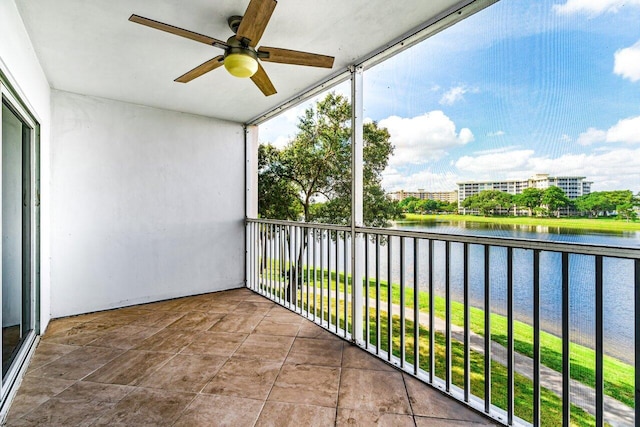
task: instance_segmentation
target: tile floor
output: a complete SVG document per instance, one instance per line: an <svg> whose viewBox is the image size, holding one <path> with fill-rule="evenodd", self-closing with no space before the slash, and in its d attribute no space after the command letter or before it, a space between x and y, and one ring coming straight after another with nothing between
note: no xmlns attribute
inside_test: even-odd
<svg viewBox="0 0 640 427"><path fill-rule="evenodd" d="M239 289L53 320L41 340L8 415L7 426L20 426L298 426L464 426L492 423L488 420L414 379L392 368L356 347L336 337L303 318L246 289Z"/></svg>

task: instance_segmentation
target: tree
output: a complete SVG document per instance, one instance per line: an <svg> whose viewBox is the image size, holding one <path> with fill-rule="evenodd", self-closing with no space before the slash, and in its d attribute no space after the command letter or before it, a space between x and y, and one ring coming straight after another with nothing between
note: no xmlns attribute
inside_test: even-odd
<svg viewBox="0 0 640 427"><path fill-rule="evenodd" d="M468 197L463 201L462 206L466 208L475 209L479 211L483 216L487 216L491 214L494 214L496 209L508 209L512 204L513 197L511 194L497 190L484 190L472 196Z"/></svg>
<svg viewBox="0 0 640 427"><path fill-rule="evenodd" d="M278 196L263 197L259 199L259 211L267 213L274 219L297 220L338 224L349 224L351 215L351 105L345 97L332 92L305 111L299 119L297 133L282 150L273 147L265 151L265 162L258 175L259 193L272 195L284 190L283 199ZM390 220L400 217L401 213L398 203L390 200L381 186L382 174L393 151L389 133L385 128L380 128L374 121L363 126L363 219L366 226L387 226ZM302 257L308 243L305 237L299 248L296 265L299 270L302 266ZM286 207L273 207L273 203L284 203ZM292 214L299 208L299 213L294 219Z"/></svg>
<svg viewBox="0 0 640 427"><path fill-rule="evenodd" d="M415 209L415 203L421 200L413 196L410 196L405 198L398 203L399 208L406 212L413 212L408 209Z"/></svg>
<svg viewBox="0 0 640 427"><path fill-rule="evenodd" d="M532 216L533 210L536 208L540 207L543 195L543 191L537 188L525 188L523 192L514 196L513 201L516 206L524 208L527 208L529 212L529 216Z"/></svg>
<svg viewBox="0 0 640 427"><path fill-rule="evenodd" d="M261 218L274 218L290 220L297 220L303 211L295 188L290 181L281 178L273 166L278 164L280 153L276 148L271 145L260 145L258 151L258 164L259 184L260 190L258 193L258 213Z"/></svg>
<svg viewBox="0 0 640 427"><path fill-rule="evenodd" d="M560 209L563 207L569 206L571 202L562 189L556 186L551 186L544 190L544 192L541 201L543 205L546 205L550 212L554 212L558 218L560 215Z"/></svg>
<svg viewBox="0 0 640 427"><path fill-rule="evenodd" d="M634 208L634 204L631 202L627 202L616 206L616 210L619 217L625 219L628 223L630 220L635 221L638 216Z"/></svg>
<svg viewBox="0 0 640 427"><path fill-rule="evenodd" d="M615 191L610 191L594 192L580 197L575 200L575 205L578 210L582 212L588 212L590 217L603 215L607 216L609 212L618 211L617 206L630 203L633 205L634 196L630 190L617 190Z"/></svg>

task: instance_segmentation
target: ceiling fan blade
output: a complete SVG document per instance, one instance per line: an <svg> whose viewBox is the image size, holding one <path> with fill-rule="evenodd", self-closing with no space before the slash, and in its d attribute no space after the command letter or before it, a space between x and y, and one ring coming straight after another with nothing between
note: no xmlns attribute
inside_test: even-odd
<svg viewBox="0 0 640 427"><path fill-rule="evenodd" d="M173 34L193 40L209 45L210 45L224 49L228 46L226 42L204 35L187 30L167 24L147 18L132 14L129 21L143 25Z"/></svg>
<svg viewBox="0 0 640 427"><path fill-rule="evenodd" d="M245 12L236 34L236 38L240 41L247 38L249 46L255 47L258 43L264 32L277 3L277 0L251 0Z"/></svg>
<svg viewBox="0 0 640 427"><path fill-rule="evenodd" d="M265 96L269 96L275 94L277 92L271 81L262 66L259 63L258 67L258 71L250 78L256 85L262 91Z"/></svg>
<svg viewBox="0 0 640 427"><path fill-rule="evenodd" d="M299 51L262 46L258 50L259 58L264 61L297 65L310 66L326 68L333 68L334 58L335 57L323 55Z"/></svg>
<svg viewBox="0 0 640 427"><path fill-rule="evenodd" d="M187 83L194 79L223 65L224 59L224 55L220 55L207 61L191 70L174 80L176 82Z"/></svg>

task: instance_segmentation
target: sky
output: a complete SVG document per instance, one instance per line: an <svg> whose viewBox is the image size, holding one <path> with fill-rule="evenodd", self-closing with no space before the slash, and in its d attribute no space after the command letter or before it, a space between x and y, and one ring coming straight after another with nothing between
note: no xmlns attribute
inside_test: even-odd
<svg viewBox="0 0 640 427"><path fill-rule="evenodd" d="M383 175L383 185L387 191L406 190L449 191L457 188L456 182L507 179L525 179L537 173L584 177L593 182L592 191L631 189L635 193L640 192L640 0L503 0L364 72L364 116L389 131L395 150ZM282 146L295 135L297 119L314 100L310 100L260 126L260 141ZM331 89L348 96L349 82Z"/></svg>

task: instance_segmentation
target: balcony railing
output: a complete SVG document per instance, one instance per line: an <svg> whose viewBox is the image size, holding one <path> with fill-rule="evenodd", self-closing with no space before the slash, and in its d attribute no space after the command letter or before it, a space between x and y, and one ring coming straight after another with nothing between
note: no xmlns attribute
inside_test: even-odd
<svg viewBox="0 0 640 427"><path fill-rule="evenodd" d="M247 221L247 283L248 287L358 345L391 364L506 425L635 425L639 419L640 373L634 368L640 354L640 315L640 249L419 232L253 219Z"/></svg>

